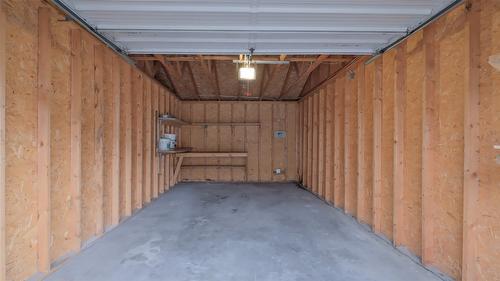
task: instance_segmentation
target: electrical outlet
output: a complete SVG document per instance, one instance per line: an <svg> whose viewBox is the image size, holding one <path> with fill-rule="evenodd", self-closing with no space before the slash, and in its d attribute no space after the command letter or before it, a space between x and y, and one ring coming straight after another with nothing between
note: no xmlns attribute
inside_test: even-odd
<svg viewBox="0 0 500 281"><path fill-rule="evenodd" d="M283 172L281 168L276 168L275 170L274 168L274 173L275 175L279 175L283 173L281 172Z"/></svg>

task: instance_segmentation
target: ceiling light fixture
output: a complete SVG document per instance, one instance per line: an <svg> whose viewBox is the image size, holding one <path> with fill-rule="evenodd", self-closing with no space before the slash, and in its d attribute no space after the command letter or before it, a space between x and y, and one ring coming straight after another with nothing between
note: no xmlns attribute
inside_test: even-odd
<svg viewBox="0 0 500 281"><path fill-rule="evenodd" d="M239 79L242 80L255 80L256 78L256 70L253 64L252 58L254 50L252 47L250 50L250 54L245 54L244 57L242 65L239 69Z"/></svg>

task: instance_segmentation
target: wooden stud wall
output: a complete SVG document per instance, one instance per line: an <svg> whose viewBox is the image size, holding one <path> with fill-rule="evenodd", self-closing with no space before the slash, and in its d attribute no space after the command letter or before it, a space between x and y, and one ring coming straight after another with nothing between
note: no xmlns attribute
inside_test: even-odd
<svg viewBox="0 0 500 281"><path fill-rule="evenodd" d="M1 1L0 18L0 184L3 180L4 163L6 182L1 184L0 197L0 280L25 280L51 270L54 266L74 254L150 201L151 194L157 197L155 190L162 192L170 187L170 182L154 181L162 186L152 186L151 175L168 174L172 171L157 171L159 158L154 157L155 140L153 133L156 126L153 110L166 111L167 101L171 102L170 110L175 111L180 108L177 99L155 81L127 63L74 23L64 21L64 16L43 2L23 1ZM2 148L5 142L5 161ZM34 17L27 17L25 13L31 13ZM8 107L3 106L3 96ZM3 143L4 127L6 139Z"/></svg>
<svg viewBox="0 0 500 281"><path fill-rule="evenodd" d="M297 156L298 104L294 102L186 102L182 102L182 119L189 122L210 123L206 125L183 126L181 135L180 146L185 147L192 147L193 151L214 152L248 152L248 158L216 158L186 158L183 163L180 180L189 181L219 181L280 182L297 180ZM273 133L278 130L286 130L286 136L283 140L275 138ZM280 175L274 175L273 170L280 167L284 172ZM231 122L239 124L235 125L227 124ZM260 122L260 126L253 124ZM247 125L243 123L254 123Z"/></svg>
<svg viewBox="0 0 500 281"><path fill-rule="evenodd" d="M500 4L495 1L467 1L367 65L362 61L346 69L321 89L299 102L301 131L299 142L302 165L299 176L303 185L317 194L317 179L339 183L334 185L333 201L328 192L328 185L325 193L318 193L322 198L371 227L375 233L393 241L395 246L419 259L432 270L459 280L500 280L500 203L500 152L492 148L500 143L500 72L488 64L488 58L500 52L500 14ZM315 101L322 98L326 91L326 104L334 104L334 120L320 118L317 126L315 122ZM315 148L315 141L331 143L327 135L316 129L325 125L333 131L333 155L335 168L329 165L329 152L320 158L323 147ZM316 168L326 164L326 171ZM343 172L338 171L338 165L343 166ZM337 157L343 152L344 157Z"/></svg>

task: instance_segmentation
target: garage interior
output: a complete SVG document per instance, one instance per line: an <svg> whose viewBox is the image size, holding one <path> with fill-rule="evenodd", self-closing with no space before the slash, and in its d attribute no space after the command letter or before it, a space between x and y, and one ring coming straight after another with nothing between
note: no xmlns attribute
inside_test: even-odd
<svg viewBox="0 0 500 281"><path fill-rule="evenodd" d="M496 0L364 0L296 1L186 0L0 0L0 281L37 280L375 280L429 280L500 281L500 2Z"/></svg>

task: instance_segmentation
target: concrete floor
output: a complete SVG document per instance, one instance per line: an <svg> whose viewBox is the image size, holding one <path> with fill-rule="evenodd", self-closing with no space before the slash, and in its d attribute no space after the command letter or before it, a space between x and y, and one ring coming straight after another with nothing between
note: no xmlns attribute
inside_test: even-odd
<svg viewBox="0 0 500 281"><path fill-rule="evenodd" d="M111 280L159 280L166 281L201 280L205 281L246 280L305 280L379 281L401 280L424 281L441 280L356 223L353 219L326 204L311 194L291 184L199 184L179 185L82 252L66 262L46 280L76 281Z"/></svg>

